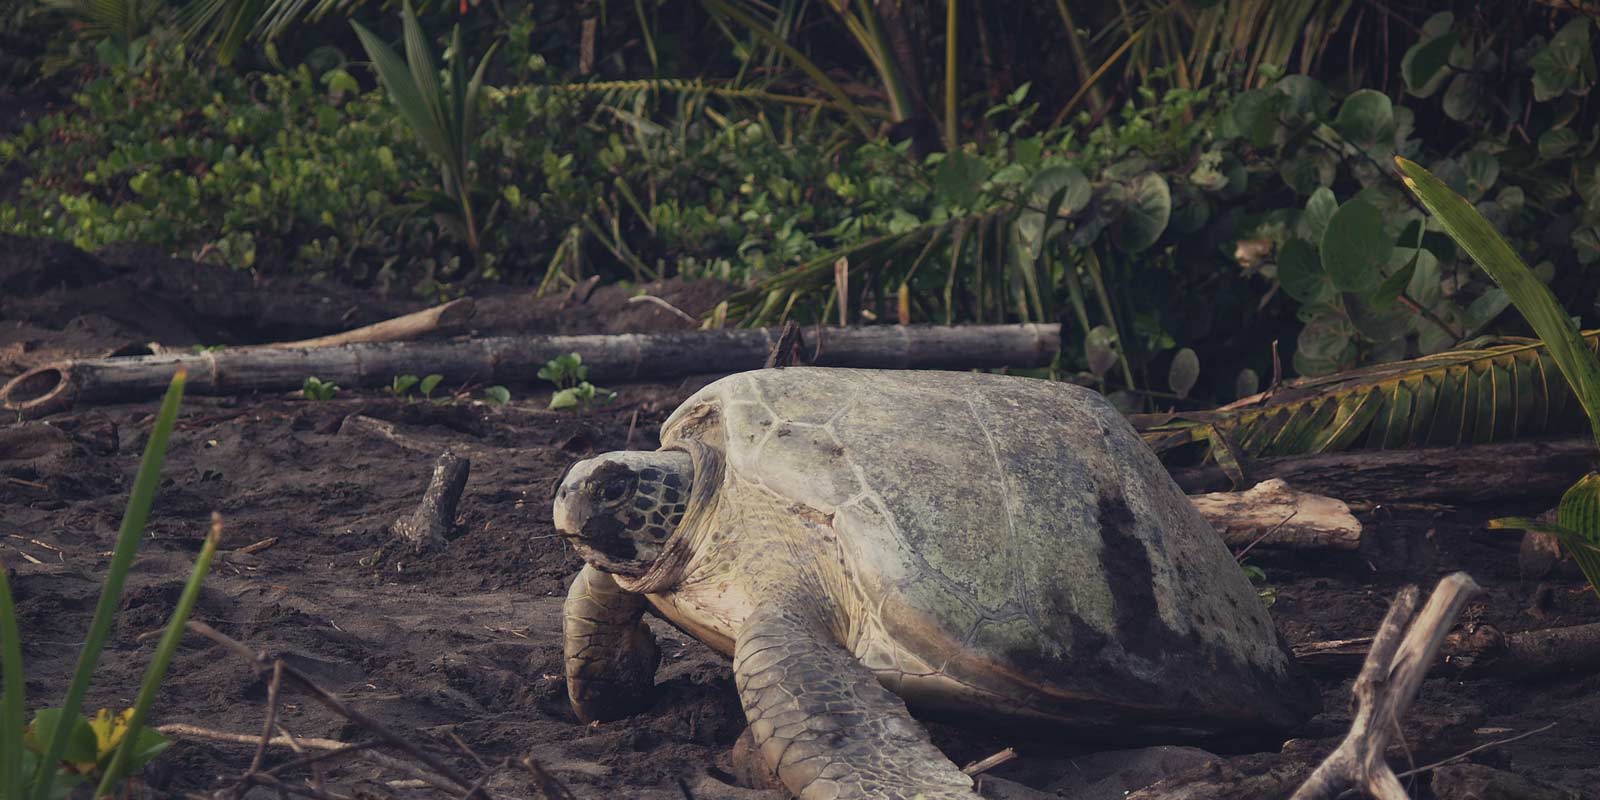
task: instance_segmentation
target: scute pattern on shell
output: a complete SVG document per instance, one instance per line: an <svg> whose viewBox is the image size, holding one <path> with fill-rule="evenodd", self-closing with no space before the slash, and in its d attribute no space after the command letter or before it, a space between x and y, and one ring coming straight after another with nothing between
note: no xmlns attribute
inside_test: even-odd
<svg viewBox="0 0 1600 800"><path fill-rule="evenodd" d="M1268 615L1223 544L1124 419L1099 394L1070 384L974 373L789 368L745 373L720 380L691 398L663 427L663 436L715 434L724 450L728 487L753 487L829 517L849 558L854 585L845 598L852 650L872 669L905 676L903 696L938 706L944 683L917 679L917 672L954 681L1019 714L1069 719L1090 728L1139 719L1193 729L1290 723L1316 702L1308 683L1292 670Z"/></svg>

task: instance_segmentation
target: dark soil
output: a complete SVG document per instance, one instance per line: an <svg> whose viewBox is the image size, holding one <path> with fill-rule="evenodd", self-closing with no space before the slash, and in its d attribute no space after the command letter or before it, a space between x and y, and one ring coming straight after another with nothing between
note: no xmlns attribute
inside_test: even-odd
<svg viewBox="0 0 1600 800"><path fill-rule="evenodd" d="M777 798L730 786L728 753L744 724L726 660L667 625L654 623L664 653L655 705L637 717L605 725L580 725L567 707L561 669L560 600L580 561L554 534L548 511L552 485L574 459L607 449L655 447L659 423L707 377L676 384L620 386L617 403L582 415L544 411L549 391L514 385L515 402L504 409L469 401L438 405L349 392L321 404L285 396L189 398L171 443L160 494L87 708L128 706L215 509L226 517L226 541L194 615L227 635L278 655L357 707L476 776L484 772L454 739L491 765L531 755L582 798ZM0 381L48 358L108 352L154 340L168 346L257 341L367 322L417 305L362 297L351 290L284 281L270 284L131 251L95 258L36 242L8 239L0 251ZM59 701L89 620L155 405L145 403L88 409L0 428L0 558L13 570L33 707ZM1484 529L1488 517L1542 511L1548 497L1517 508L1377 509L1361 516L1376 535L1367 551L1339 556L1252 553L1277 595L1272 613L1291 644L1370 635L1397 589L1414 582L1426 590L1450 570L1465 569L1486 589L1462 616L1512 631L1600 621L1600 603L1570 568L1538 583L1519 578L1516 536ZM1466 680L1437 668L1404 724L1410 757L1419 765L1554 722L1547 732L1474 754L1472 760L1583 794L1600 776L1600 673L1538 680ZM269 679L212 643L191 634L177 655L154 712L155 724L181 723L249 735L259 734ZM522 309L498 330L594 332L686 326L674 314L603 288L591 296L493 301ZM418 556L391 538L387 526L416 506L437 454L449 447L472 460L456 536L443 551ZM934 723L935 740L961 764L1014 744L1023 756L993 773L1052 793L1084 746ZM226 788L247 769L254 747L182 738L146 772L147 783L162 795ZM1350 674L1318 673L1326 708L1280 756L1234 755L1240 766L1273 759L1313 764L1345 732ZM368 734L287 686L279 719L294 735L360 741ZM383 781L408 777L355 760L329 769L329 781L384 797ZM673 284L651 290L692 314L714 305L721 287ZM503 797L537 797L522 770L501 770L487 784ZM283 312L285 297L320 298L300 325ZM226 311L197 312L196 296L227 303ZM350 419L359 415L392 424L392 435ZM1425 773L1411 780L1416 797L1432 797ZM268 767L293 756L273 750Z"/></svg>

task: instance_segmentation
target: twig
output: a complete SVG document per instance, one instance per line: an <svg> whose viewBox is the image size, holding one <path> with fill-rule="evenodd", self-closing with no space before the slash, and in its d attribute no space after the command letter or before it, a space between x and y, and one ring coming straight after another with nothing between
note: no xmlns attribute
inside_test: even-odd
<svg viewBox="0 0 1600 800"><path fill-rule="evenodd" d="M1242 550L1235 555L1236 561L1241 561L1250 550L1259 543L1279 530L1290 521L1299 513L1297 509L1292 511L1279 522L1259 535L1245 546Z"/></svg>
<svg viewBox="0 0 1600 800"><path fill-rule="evenodd" d="M310 694L320 703L335 713L365 728L392 746L410 756L463 789L470 788L471 783L449 765L395 733L381 723L350 706L322 688L307 676L292 666L284 664L283 674ZM254 652L244 644L225 635L202 622L192 620L186 623L187 628L209 639L253 664L257 670L266 669L267 654Z"/></svg>
<svg viewBox="0 0 1600 800"><path fill-rule="evenodd" d="M1558 722L1551 722L1541 727L1512 736L1488 742L1437 762L1398 773L1397 777L1407 777L1429 771L1463 760L1472 755L1485 750L1511 743L1542 733L1556 726Z"/></svg>
<svg viewBox="0 0 1600 800"><path fill-rule="evenodd" d="M257 735L220 731L182 723L172 723L156 727L157 732L169 736L204 739L232 744L253 745L260 741L261 737ZM356 747L337 740L317 738L302 738L295 740L302 746L307 748L328 751ZM269 745L279 747L291 747L289 737L279 736L269 740ZM281 766L268 771L278 771Z"/></svg>
<svg viewBox="0 0 1600 800"><path fill-rule="evenodd" d="M1017 758L1018 754L1013 747L1007 747L983 759L970 763L962 768L962 772L970 776L976 776Z"/></svg>
<svg viewBox="0 0 1600 800"><path fill-rule="evenodd" d="M253 554L262 551L271 547L279 541L279 537L270 537L236 549L231 552L238 554Z"/></svg>
<svg viewBox="0 0 1600 800"><path fill-rule="evenodd" d="M309 764L313 773L312 786L320 791L325 788L325 777L322 762L328 758L368 748L373 743L364 743L333 751L327 751L321 754L308 754L305 748L301 746L297 738L280 723L276 726L279 732L289 743L290 747L300 758L268 771L271 772L287 771L293 767Z"/></svg>
<svg viewBox="0 0 1600 800"><path fill-rule="evenodd" d="M470 460L447 450L436 461L430 482L419 504L412 514L393 524L394 533L410 542L417 552L441 549L447 544L447 534L454 526L456 511L470 471Z"/></svg>
<svg viewBox="0 0 1600 800"><path fill-rule="evenodd" d="M792 319L784 322L778 339L769 352L764 368L780 368L790 366L797 362L801 345L801 332L799 327Z"/></svg>
<svg viewBox="0 0 1600 800"><path fill-rule="evenodd" d="M558 780L547 772L538 761L530 755L520 760L520 764L530 775L534 782L535 788L542 800L576 800L575 796Z"/></svg>
<svg viewBox="0 0 1600 800"><path fill-rule="evenodd" d="M686 321L693 325L698 325L701 321L661 298L646 293L628 298L627 302L633 304L647 302L658 306Z"/></svg>
<svg viewBox="0 0 1600 800"><path fill-rule="evenodd" d="M1407 800L1407 793L1383 756L1401 717L1410 706L1453 621L1470 596L1480 589L1466 573L1456 572L1441 580L1422 612L1412 619L1419 595L1415 586L1403 588L1392 604L1373 640L1366 662L1352 690L1357 706L1350 730L1343 742L1321 763L1290 800L1332 800L1348 789L1363 790L1378 800Z"/></svg>
<svg viewBox="0 0 1600 800"><path fill-rule="evenodd" d="M273 674L268 688L266 713L260 740L249 767L248 772L259 772L277 720L278 700L283 672L283 661L275 661L273 665Z"/></svg>

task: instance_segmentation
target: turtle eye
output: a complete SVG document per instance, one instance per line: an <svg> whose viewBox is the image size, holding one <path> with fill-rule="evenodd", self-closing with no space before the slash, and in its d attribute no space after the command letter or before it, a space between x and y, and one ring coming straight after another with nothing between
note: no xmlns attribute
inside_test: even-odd
<svg viewBox="0 0 1600 800"><path fill-rule="evenodd" d="M628 491L632 482L631 476L620 476L608 480L604 485L602 492L602 499L608 502L615 502L621 499Z"/></svg>

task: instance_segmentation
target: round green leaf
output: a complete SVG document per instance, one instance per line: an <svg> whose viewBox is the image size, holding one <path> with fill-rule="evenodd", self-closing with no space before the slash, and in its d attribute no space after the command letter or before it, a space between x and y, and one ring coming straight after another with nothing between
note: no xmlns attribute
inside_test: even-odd
<svg viewBox="0 0 1600 800"><path fill-rule="evenodd" d="M1243 368L1237 376L1235 383L1235 398L1240 399L1255 394L1259 391L1260 381L1258 374L1251 368Z"/></svg>
<svg viewBox="0 0 1600 800"><path fill-rule="evenodd" d="M1365 89L1354 92L1345 99L1334 122L1335 129L1348 140L1354 143L1366 145L1375 144L1392 136L1395 129L1395 115L1393 105L1387 96L1378 91Z"/></svg>
<svg viewBox="0 0 1600 800"><path fill-rule="evenodd" d="M1187 397L1197 381L1200 368L1198 357L1194 350L1187 348L1183 348L1176 353L1170 366L1168 378L1170 390L1181 398Z"/></svg>
<svg viewBox="0 0 1600 800"><path fill-rule="evenodd" d="M1341 206L1329 221L1320 247L1322 267L1338 289L1348 292L1364 293L1375 289L1383 280L1383 269L1388 263L1394 248L1394 242L1385 229L1382 216L1375 207L1361 199L1353 199Z"/></svg>
<svg viewBox="0 0 1600 800"><path fill-rule="evenodd" d="M1578 146L1580 142L1578 134L1569 128L1556 128L1545 131L1538 139L1538 150L1541 158L1548 160L1554 160L1565 156Z"/></svg>
<svg viewBox="0 0 1600 800"><path fill-rule="evenodd" d="M1590 264L1600 260L1600 228L1589 226L1576 230L1570 238L1578 260L1581 264Z"/></svg>
<svg viewBox="0 0 1600 800"><path fill-rule="evenodd" d="M1449 58L1459 38L1453 31L1420 42L1408 49L1402 60L1401 68L1402 76L1409 92L1415 96L1426 97L1434 93L1441 83Z"/></svg>
<svg viewBox="0 0 1600 800"><path fill-rule="evenodd" d="M1172 210L1170 187L1161 175L1154 173L1146 173L1134 179L1127 194L1126 204L1114 230L1113 238L1118 247L1127 252L1138 252L1152 246L1167 228Z"/></svg>
<svg viewBox="0 0 1600 800"><path fill-rule="evenodd" d="M1452 78L1443 98L1442 107L1446 115L1457 121L1463 121L1474 115L1482 104L1482 89L1469 73L1459 73Z"/></svg>
<svg viewBox="0 0 1600 800"><path fill-rule="evenodd" d="M1467 197L1474 200L1483 196L1497 181L1500 170L1499 161L1492 155L1479 149L1466 154L1461 166L1466 178Z"/></svg>
<svg viewBox="0 0 1600 800"><path fill-rule="evenodd" d="M1285 292L1294 299L1303 303L1314 301L1324 293L1327 285L1326 276L1321 268L1315 248L1309 243L1298 238L1290 238L1280 249L1277 259L1277 277Z"/></svg>
<svg viewBox="0 0 1600 800"><path fill-rule="evenodd" d="M1108 326L1101 325L1090 329L1085 340L1085 353L1091 373L1100 378L1116 363L1117 357L1114 347L1115 335Z"/></svg>

